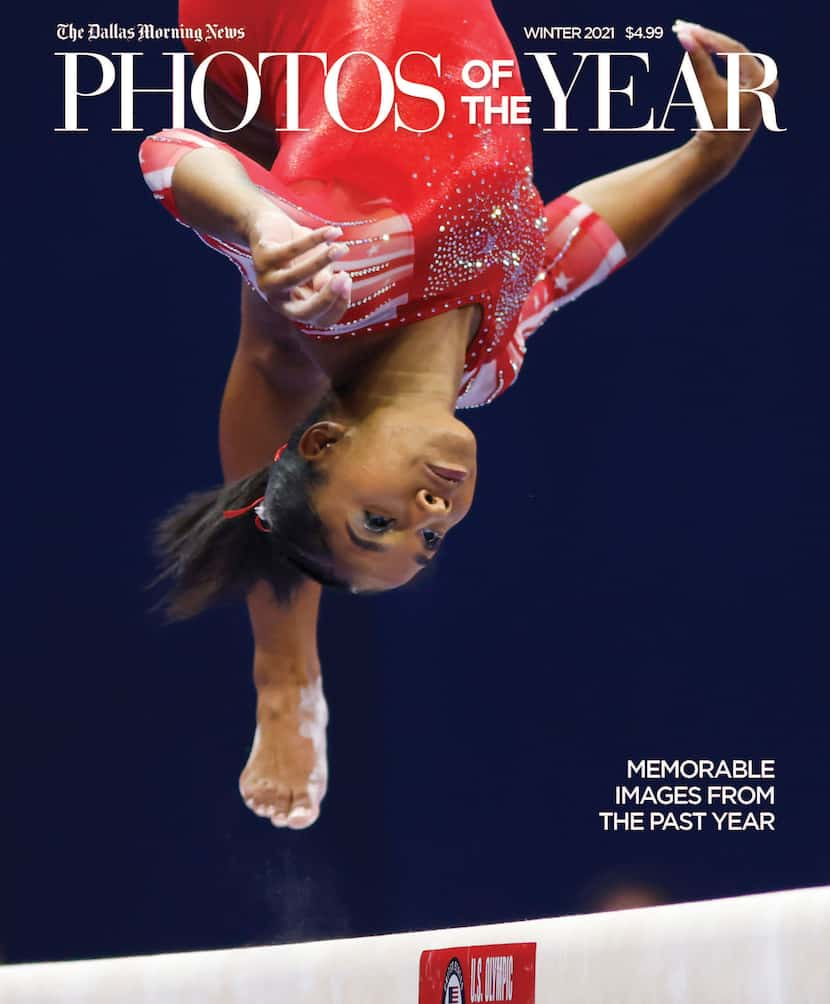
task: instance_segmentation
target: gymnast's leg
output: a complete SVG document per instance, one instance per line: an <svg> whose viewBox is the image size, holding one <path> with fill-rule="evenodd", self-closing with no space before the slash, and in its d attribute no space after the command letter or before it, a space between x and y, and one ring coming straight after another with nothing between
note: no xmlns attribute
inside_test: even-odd
<svg viewBox="0 0 830 1004"><path fill-rule="evenodd" d="M311 825L317 818L327 785L326 731L328 712L323 693L315 631L321 587L312 581L303 586L295 602L288 609L278 606L270 587L261 581L249 594L248 605L254 636L254 678L257 694L256 726L251 753L240 778L240 792L247 805L257 814L270 818L273 824L298 829Z"/></svg>
<svg viewBox="0 0 830 1004"><path fill-rule="evenodd" d="M308 579L288 607L279 606L268 583L260 581L246 598L254 636L254 679L257 691L257 721L251 754L240 778L240 791L247 805L259 815L270 818L274 825L302 829L316 820L327 783L326 739L327 709L323 695L316 632L321 588ZM244 286L239 344L226 383L220 418L220 449L225 480L236 480L270 463L275 448L314 407L326 388L290 342L274 336L274 316L269 312L267 333L258 323L257 306Z"/></svg>

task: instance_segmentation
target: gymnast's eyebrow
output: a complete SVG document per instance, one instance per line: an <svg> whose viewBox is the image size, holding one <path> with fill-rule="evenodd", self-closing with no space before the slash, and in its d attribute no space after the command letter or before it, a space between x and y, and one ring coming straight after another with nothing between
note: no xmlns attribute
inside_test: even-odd
<svg viewBox="0 0 830 1004"><path fill-rule="evenodd" d="M389 549L377 542L367 540L357 535L347 521L345 525L348 537L354 545L365 550L375 552L384 553Z"/></svg>

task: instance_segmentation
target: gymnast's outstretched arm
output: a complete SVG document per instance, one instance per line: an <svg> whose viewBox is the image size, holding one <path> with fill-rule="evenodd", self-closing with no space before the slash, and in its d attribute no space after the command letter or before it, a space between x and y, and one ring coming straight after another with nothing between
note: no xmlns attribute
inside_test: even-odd
<svg viewBox="0 0 830 1004"><path fill-rule="evenodd" d="M732 169L748 146L761 121L761 104L754 94L741 94L741 125L748 131L738 132L697 131L689 142L670 152L580 184L568 194L590 206L612 229L623 246L629 260L637 254L686 208ZM727 107L726 80L718 73L710 54L716 52L748 52L742 44L722 34L700 26L679 23L676 27L679 40L689 54L715 128L725 128ZM753 56L740 57L744 85L758 87L764 78L764 68ZM763 90L772 98L778 86L776 80Z"/></svg>

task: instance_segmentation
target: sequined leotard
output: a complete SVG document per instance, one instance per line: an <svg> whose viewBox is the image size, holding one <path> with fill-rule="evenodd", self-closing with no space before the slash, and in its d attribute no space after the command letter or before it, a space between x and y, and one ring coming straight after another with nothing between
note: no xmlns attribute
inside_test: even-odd
<svg viewBox="0 0 830 1004"><path fill-rule="evenodd" d="M256 0L182 0L180 19L185 26L230 25L244 28L245 38L186 43L198 64L211 57L207 75L245 107L248 93L244 62L226 50L243 55L256 70L260 53L325 53L329 70L346 53L370 53L392 71L404 52L403 76L440 90L446 104L442 123L433 129L439 113L434 102L397 91L397 115L410 128L396 128L394 110L375 129L381 94L379 71L368 55L351 55L342 63L337 90L340 113L352 132L334 121L324 103L322 61L310 55L299 60L299 130L279 132L280 150L270 172L226 145L191 130L166 130L143 141L140 156L144 177L158 200L178 218L171 187L174 163L193 147L211 145L226 148L243 164L250 178L298 223L313 228L328 222L342 226L349 254L336 265L352 273L352 305L339 322L325 328L297 325L308 337L338 339L400 325L475 302L482 306L483 319L468 352L457 406L465 408L490 402L515 380L523 361L526 337L554 310L604 278L624 261L624 250L608 225L586 205L565 195L545 206L533 184L529 128L515 125L470 125L461 95L490 95L495 101L523 92L516 57L489 0L467 0L461 7L446 0L327 0L315 3L269 4ZM285 128L289 87L285 56L271 55L261 66L262 101L256 118ZM512 61L514 74L497 88L471 89L461 78L462 67L471 59ZM233 260L254 288L255 277L248 249L200 233L201 239ZM418 52L440 57L440 79L434 62Z"/></svg>

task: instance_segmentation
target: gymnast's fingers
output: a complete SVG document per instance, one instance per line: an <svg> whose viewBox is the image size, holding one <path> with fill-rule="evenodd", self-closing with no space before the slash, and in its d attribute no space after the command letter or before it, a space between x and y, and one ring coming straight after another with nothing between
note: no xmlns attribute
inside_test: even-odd
<svg viewBox="0 0 830 1004"><path fill-rule="evenodd" d="M750 52L744 44L722 33L698 25L696 35L709 52L726 53L737 53L741 56L740 61L740 84L744 87L758 87L764 84L766 70L762 62ZM764 89L767 93L774 95L778 87L777 76Z"/></svg>
<svg viewBox="0 0 830 1004"><path fill-rule="evenodd" d="M262 273L258 279L258 285L266 295L271 291L279 292L287 288L296 286L310 279L332 262L341 258L348 254L348 248L342 244L334 244L319 248L315 253L305 255L298 261L292 261L288 267L273 269Z"/></svg>
<svg viewBox="0 0 830 1004"><path fill-rule="evenodd" d="M688 53L693 66L696 77L703 87L721 82L720 76L708 49L699 36L701 26L681 21L676 21L672 27L678 41Z"/></svg>
<svg viewBox="0 0 830 1004"><path fill-rule="evenodd" d="M329 281L333 278L335 271L332 265L328 265L314 274L310 282L311 289L315 292L322 290Z"/></svg>
<svg viewBox="0 0 830 1004"><path fill-rule="evenodd" d="M759 86L764 80L765 69L761 61L751 54L744 44L729 36L695 23L676 21L673 29L681 40L681 36L691 37L702 49L711 54L739 53L745 57L740 59L741 76L741 86ZM766 90L772 94L777 88L777 81L773 81ZM694 49L689 52L694 62Z"/></svg>
<svg viewBox="0 0 830 1004"><path fill-rule="evenodd" d="M688 24L684 22L677 22L681 24L685 24L688 29L709 52L716 53L739 52L748 53L748 49L744 44L725 34L695 23Z"/></svg>
<svg viewBox="0 0 830 1004"><path fill-rule="evenodd" d="M337 322L349 308L352 284L350 275L344 271L338 271L321 290L307 295L301 289L299 297L295 294L293 300L280 304L279 311L291 320L323 327Z"/></svg>
<svg viewBox="0 0 830 1004"><path fill-rule="evenodd" d="M340 227L328 225L314 230L307 231L289 240L271 240L264 234L257 243L260 249L265 253L273 268L285 264L293 259L325 242L329 243L338 239L343 233Z"/></svg>

